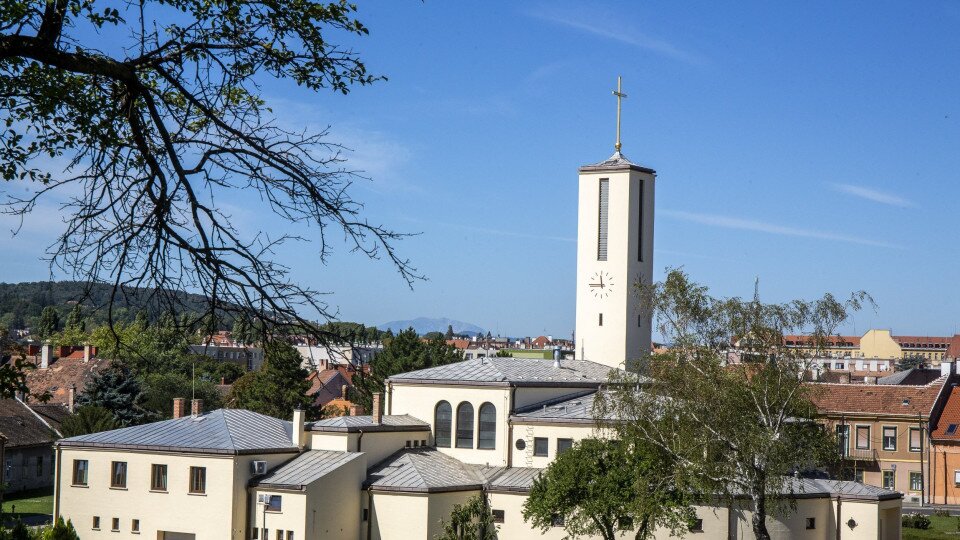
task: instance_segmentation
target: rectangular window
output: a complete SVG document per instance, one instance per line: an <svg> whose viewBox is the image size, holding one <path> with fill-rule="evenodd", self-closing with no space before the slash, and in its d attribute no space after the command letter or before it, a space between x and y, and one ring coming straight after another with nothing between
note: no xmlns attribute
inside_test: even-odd
<svg viewBox="0 0 960 540"><path fill-rule="evenodd" d="M855 442L856 446L856 449L870 449L870 426L856 426L856 438Z"/></svg>
<svg viewBox="0 0 960 540"><path fill-rule="evenodd" d="M609 179L600 179L599 183L598 240L598 244L597 261L607 261L608 220L609 194Z"/></svg>
<svg viewBox="0 0 960 540"><path fill-rule="evenodd" d="M262 529L262 536L263 540L269 540L269 529L265 527L263 528Z"/></svg>
<svg viewBox="0 0 960 540"><path fill-rule="evenodd" d="M895 471L891 470L882 471L882 488L890 490L895 490L895 484L896 486L895 477Z"/></svg>
<svg viewBox="0 0 960 540"><path fill-rule="evenodd" d="M260 529L258 528L253 528L252 531L252 540L259 540L259 535Z"/></svg>
<svg viewBox="0 0 960 540"><path fill-rule="evenodd" d="M498 510L494 509L496 510L492 510L493 522L496 523L504 523L505 519L505 510Z"/></svg>
<svg viewBox="0 0 960 540"><path fill-rule="evenodd" d="M279 528L276 532L276 540L284 540L284 531L280 529Z"/></svg>
<svg viewBox="0 0 960 540"><path fill-rule="evenodd" d="M156 491L167 491L167 465L163 464L153 464L151 468L151 490Z"/></svg>
<svg viewBox="0 0 960 540"><path fill-rule="evenodd" d="M286 540L294 540L294 532L288 530L286 534Z"/></svg>
<svg viewBox="0 0 960 540"><path fill-rule="evenodd" d="M135 533L139 533L140 531L140 523L138 519L133 519L131 523L131 531Z"/></svg>
<svg viewBox="0 0 960 540"><path fill-rule="evenodd" d="M703 520L700 518L692 519L689 529L690 532L703 532Z"/></svg>
<svg viewBox="0 0 960 540"><path fill-rule="evenodd" d="M82 486L86 486L88 482L88 460L73 460L73 485Z"/></svg>
<svg viewBox="0 0 960 540"><path fill-rule="evenodd" d="M599 326L603 326L603 315L601 312L599 315L598 324Z"/></svg>
<svg viewBox="0 0 960 540"><path fill-rule="evenodd" d="M193 494L205 494L206 476L206 472L205 467L190 467L190 479L189 492Z"/></svg>
<svg viewBox="0 0 960 540"><path fill-rule="evenodd" d="M836 430L837 440L840 453L841 456L847 456L849 451L849 431L850 433L849 425L837 425Z"/></svg>
<svg viewBox="0 0 960 540"><path fill-rule="evenodd" d="M116 488L126 488L127 464L128 463L115 461L111 465L111 487Z"/></svg>
<svg viewBox="0 0 960 540"><path fill-rule="evenodd" d="M816 522L815 518L806 518L806 529L808 530L812 530L816 528Z"/></svg>
<svg viewBox="0 0 960 540"><path fill-rule="evenodd" d="M98 516L93 516L92 521L92 529L99 530L100 528L100 517Z"/></svg>
<svg viewBox="0 0 960 540"><path fill-rule="evenodd" d="M638 256L637 260L641 262L643 261L643 243L644 225L643 221L644 217L644 183L643 179L639 179L638 223L638 231L637 242Z"/></svg>
<svg viewBox="0 0 960 540"><path fill-rule="evenodd" d="M557 438L557 456L563 452L572 448L573 444L573 439L567 438Z"/></svg>
<svg viewBox="0 0 960 540"><path fill-rule="evenodd" d="M282 512L282 497L279 495L270 495L266 504L265 510L269 512ZM277 531L281 533L283 531Z"/></svg>
<svg viewBox="0 0 960 540"><path fill-rule="evenodd" d="M534 456L540 456L544 457L548 456L548 438L538 437L534 437Z"/></svg>
<svg viewBox="0 0 960 540"><path fill-rule="evenodd" d="M909 435L909 450L912 452L920 452L922 443L921 436L921 430L918 428L910 428Z"/></svg>
<svg viewBox="0 0 960 540"><path fill-rule="evenodd" d="M556 527L563 527L565 523L564 516L557 514L553 514L551 517L551 526Z"/></svg>
<svg viewBox="0 0 960 540"><path fill-rule="evenodd" d="M44 459L42 455L36 457L36 476L38 477L42 477L43 475L43 465Z"/></svg>
<svg viewBox="0 0 960 540"><path fill-rule="evenodd" d="M897 446L897 428L895 427L883 426L883 435L882 439L883 449L890 451L895 451Z"/></svg>
<svg viewBox="0 0 960 540"><path fill-rule="evenodd" d="M120 527L120 522L119 518L112 518L112 526L111 530L114 531L119 531Z"/></svg>
<svg viewBox="0 0 960 540"><path fill-rule="evenodd" d="M909 472L910 488L911 491L922 491L922 473L918 472Z"/></svg>
<svg viewBox="0 0 960 540"><path fill-rule="evenodd" d="M369 514L369 510L365 508L363 509L362 510L362 522L366 522L368 519Z"/></svg>
<svg viewBox="0 0 960 540"><path fill-rule="evenodd" d="M955 470L954 473L954 477L955 487L960 487L960 470Z"/></svg>

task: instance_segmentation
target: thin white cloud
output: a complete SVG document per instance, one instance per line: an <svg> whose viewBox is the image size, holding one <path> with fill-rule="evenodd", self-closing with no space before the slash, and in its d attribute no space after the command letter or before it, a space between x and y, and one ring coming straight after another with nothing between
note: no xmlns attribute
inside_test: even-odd
<svg viewBox="0 0 960 540"><path fill-rule="evenodd" d="M870 201L882 204L904 208L910 208L917 207L916 203L905 198L889 193L861 186L839 183L830 184L834 190Z"/></svg>
<svg viewBox="0 0 960 540"><path fill-rule="evenodd" d="M457 223L452 223L436 221L428 221L405 216L404 220L420 224L428 224L448 228L453 228L485 234L510 237L565 242L577 242L576 238L559 236L547 235L482 227Z"/></svg>
<svg viewBox="0 0 960 540"><path fill-rule="evenodd" d="M560 9L553 5L544 5L536 10L531 10L526 13L532 17L571 28L603 38L644 49L661 55L693 65L700 65L704 63L704 59L698 55L681 49L669 42L649 35L632 28L624 20L602 20L594 14L582 10L578 11Z"/></svg>
<svg viewBox="0 0 960 540"><path fill-rule="evenodd" d="M842 242L877 247L898 249L902 247L891 243L827 232L779 225L746 218L665 209L659 211L660 214L669 217L715 227L761 232L770 234Z"/></svg>

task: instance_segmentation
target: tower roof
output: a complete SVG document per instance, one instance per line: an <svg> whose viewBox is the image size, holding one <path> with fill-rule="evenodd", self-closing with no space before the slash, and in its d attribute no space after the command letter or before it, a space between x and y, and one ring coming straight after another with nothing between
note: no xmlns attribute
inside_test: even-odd
<svg viewBox="0 0 960 540"><path fill-rule="evenodd" d="M636 164L631 161L618 150L613 155L601 162L580 167L579 172L595 172L613 170L628 170L630 169L650 174L656 174L655 170Z"/></svg>

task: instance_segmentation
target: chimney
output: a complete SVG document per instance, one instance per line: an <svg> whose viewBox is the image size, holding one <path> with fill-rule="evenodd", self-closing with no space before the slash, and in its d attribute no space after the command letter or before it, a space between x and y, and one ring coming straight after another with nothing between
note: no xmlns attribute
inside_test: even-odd
<svg viewBox="0 0 960 540"><path fill-rule="evenodd" d="M839 376L839 382L845 384L850 384L851 382L851 374L848 372L844 373L840 373Z"/></svg>
<svg viewBox="0 0 960 540"><path fill-rule="evenodd" d="M83 359L84 363L88 363L90 361L91 357L91 346L88 344L84 344L83 351Z"/></svg>
<svg viewBox="0 0 960 540"><path fill-rule="evenodd" d="M75 397L76 385L72 383L68 390L68 410L72 415L75 411Z"/></svg>
<svg viewBox="0 0 960 540"><path fill-rule="evenodd" d="M203 403L202 399L191 399L191 414L193 417L197 417L203 414Z"/></svg>
<svg viewBox="0 0 960 540"><path fill-rule="evenodd" d="M348 409L348 416L360 416L364 412L362 406L355 404L351 404Z"/></svg>
<svg viewBox="0 0 960 540"><path fill-rule="evenodd" d="M950 361L943 361L940 365L941 372L941 376L949 376L954 374L953 367L953 363Z"/></svg>
<svg viewBox="0 0 960 540"><path fill-rule="evenodd" d="M186 402L185 398L173 398L173 418L177 419L181 418L185 416L186 406Z"/></svg>
<svg viewBox="0 0 960 540"><path fill-rule="evenodd" d="M303 448L305 445L305 412L301 409L294 409L293 414L292 425L291 442L299 448Z"/></svg>
<svg viewBox="0 0 960 540"><path fill-rule="evenodd" d="M877 377L875 376L865 376L864 379L864 384L870 385L874 385L877 384Z"/></svg>
<svg viewBox="0 0 960 540"><path fill-rule="evenodd" d="M341 399L346 401L347 399L348 401L348 385L342 385L341 390Z"/></svg>
<svg viewBox="0 0 960 540"><path fill-rule="evenodd" d="M561 361L561 350L559 346L555 346L553 350L553 367L559 369L561 366L560 359Z"/></svg>
<svg viewBox="0 0 960 540"><path fill-rule="evenodd" d="M382 424L382 409L383 393L373 393L372 404L372 409L371 413L373 422L376 424Z"/></svg>
<svg viewBox="0 0 960 540"><path fill-rule="evenodd" d="M53 346L49 343L44 343L41 348L41 357L40 368L45 369L49 368L50 363L53 351Z"/></svg>

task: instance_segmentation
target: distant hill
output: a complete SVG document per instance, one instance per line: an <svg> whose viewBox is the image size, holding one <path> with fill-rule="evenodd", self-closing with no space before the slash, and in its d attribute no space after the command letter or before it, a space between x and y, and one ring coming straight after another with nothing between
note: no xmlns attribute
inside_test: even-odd
<svg viewBox="0 0 960 540"><path fill-rule="evenodd" d="M411 327L420 335L435 331L444 332L447 330L448 326L452 326L454 333L460 335L471 335L486 334L487 330L473 324L457 320L445 318L431 318L421 317L410 320L402 320L387 322L376 327L381 330L390 330L396 333Z"/></svg>
<svg viewBox="0 0 960 540"><path fill-rule="evenodd" d="M73 281L50 282L0 283L0 325L12 329L28 328L34 325L44 307L53 306L59 311L62 321L85 292L86 283ZM159 315L159 308L145 300L144 290L127 289L127 298L121 298L114 312L115 320L122 321L132 320L141 309L152 317ZM108 301L112 286L105 284L94 284L82 302L89 323L96 325L106 321L106 311L100 308ZM181 294L182 300L188 311L201 311L205 302L205 296L193 294Z"/></svg>

